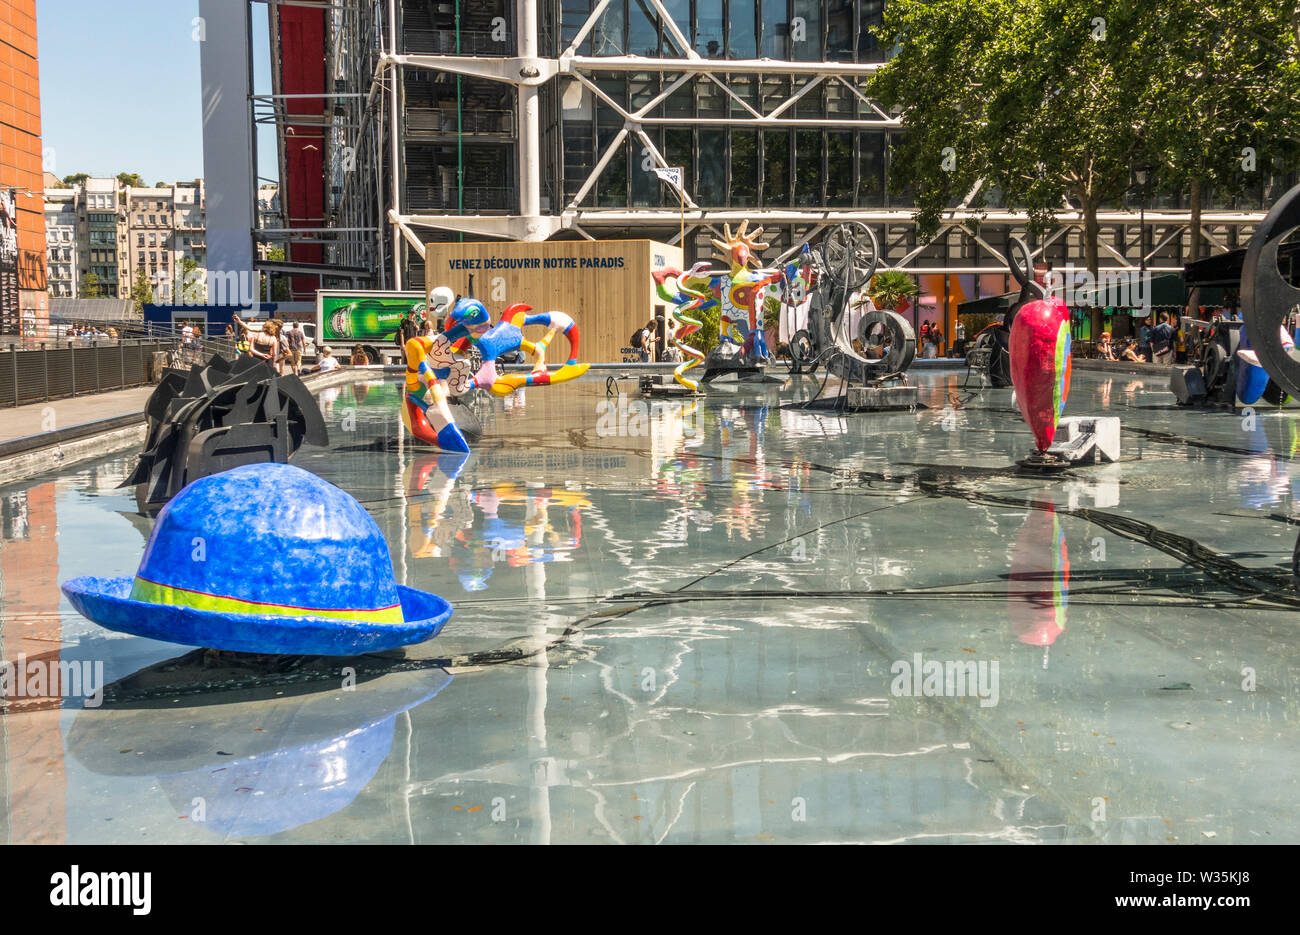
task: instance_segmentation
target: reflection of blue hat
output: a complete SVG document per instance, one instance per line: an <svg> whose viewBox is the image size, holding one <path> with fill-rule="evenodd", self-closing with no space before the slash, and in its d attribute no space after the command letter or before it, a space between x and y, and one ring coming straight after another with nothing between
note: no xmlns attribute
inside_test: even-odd
<svg viewBox="0 0 1300 935"><path fill-rule="evenodd" d="M201 479L187 486L161 511L135 578L79 577L66 582L61 587L79 613L110 629L177 643L244 652L352 655L420 642L436 635L453 611L442 597L396 584L388 548L376 523L354 497L310 473L287 464L266 463L245 466Z"/></svg>
<svg viewBox="0 0 1300 935"><path fill-rule="evenodd" d="M68 734L68 748L77 760L96 773L113 776L153 776L178 810L196 820L194 798L202 799L203 813L199 827L225 836L246 837L275 834L325 817L347 807L373 778L391 750L396 716L433 698L453 680L443 668L392 672L358 682L352 690L340 689L304 695L287 694L216 705L206 698L187 707L150 708L127 705L82 710ZM124 744L144 748L129 757L119 753ZM252 724L272 725L270 730L255 732Z"/></svg>

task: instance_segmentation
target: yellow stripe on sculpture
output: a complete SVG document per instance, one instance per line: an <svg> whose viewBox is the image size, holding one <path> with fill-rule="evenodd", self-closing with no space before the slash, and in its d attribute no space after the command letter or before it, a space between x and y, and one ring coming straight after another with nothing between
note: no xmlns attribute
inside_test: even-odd
<svg viewBox="0 0 1300 935"><path fill-rule="evenodd" d="M566 364L553 371L535 370L525 374L509 374L499 375L490 388L492 395L503 397L528 386L543 385L552 385L569 381L578 378L588 371L590 363Z"/></svg>
<svg viewBox="0 0 1300 935"><path fill-rule="evenodd" d="M377 609L344 609L340 610L300 607L248 601L163 585L138 576L134 580L131 596L132 600L156 604L183 607L208 612L260 615L314 617L382 624L401 624L404 620L401 604Z"/></svg>

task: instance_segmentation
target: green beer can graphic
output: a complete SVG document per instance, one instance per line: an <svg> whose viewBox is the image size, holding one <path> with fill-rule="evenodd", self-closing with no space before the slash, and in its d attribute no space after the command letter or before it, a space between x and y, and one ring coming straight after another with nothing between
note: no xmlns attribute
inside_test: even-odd
<svg viewBox="0 0 1300 935"><path fill-rule="evenodd" d="M375 341L390 339L398 330L402 317L408 314L418 319L424 315L426 306L424 299L398 298L363 298L353 297L325 297L322 309L324 341Z"/></svg>

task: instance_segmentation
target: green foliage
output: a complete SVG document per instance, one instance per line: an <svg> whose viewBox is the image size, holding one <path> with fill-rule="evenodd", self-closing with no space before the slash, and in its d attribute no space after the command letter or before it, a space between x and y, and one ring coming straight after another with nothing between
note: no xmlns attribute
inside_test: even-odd
<svg viewBox="0 0 1300 935"><path fill-rule="evenodd" d="M920 289L909 274L900 270L884 270L873 275L867 290L867 295L878 309L895 310L903 298L912 299L920 294Z"/></svg>
<svg viewBox="0 0 1300 935"><path fill-rule="evenodd" d="M82 183L89 178L89 174L84 172L80 173L75 173L64 177L62 181L70 187Z"/></svg>
<svg viewBox="0 0 1300 935"><path fill-rule="evenodd" d="M1259 179L1241 177L1242 146L1253 145L1275 166L1290 164L1300 111L1294 106L1300 86L1300 18L1293 0L1185 0L1140 4L1108 0L890 0L877 34L883 47L893 46L897 53L870 83L869 94L901 115L907 130L891 152L889 188L896 193L912 187L922 237L934 235L948 210L970 197L969 206L978 217L993 200L1028 213L1031 237L1053 226L1060 211L1081 212L1088 267L1098 269L1098 209L1123 201L1136 162L1155 162L1157 179L1166 190L1187 191L1192 181L1232 191Z"/></svg>
<svg viewBox="0 0 1300 935"><path fill-rule="evenodd" d="M779 328L781 308L780 300L773 296L768 296L764 298L763 309L763 325L764 329L774 330Z"/></svg>
<svg viewBox="0 0 1300 935"><path fill-rule="evenodd" d="M198 305L206 302L206 283L199 263L190 257L182 257L181 263L180 294L176 297L176 301L181 304L187 304Z"/></svg>
<svg viewBox="0 0 1300 935"><path fill-rule="evenodd" d="M154 290L145 272L142 268L137 273L131 288L130 297L136 312L142 313L144 305L155 301Z"/></svg>
<svg viewBox="0 0 1300 935"><path fill-rule="evenodd" d="M685 343L706 353L719 343L720 308L715 302L710 308L703 310L695 310L689 313L689 316L701 322L702 327L685 339Z"/></svg>
<svg viewBox="0 0 1300 935"><path fill-rule="evenodd" d="M1003 318L1002 314L970 313L959 316L966 329L966 340L970 341L985 328L992 324L1001 322Z"/></svg>
<svg viewBox="0 0 1300 935"><path fill-rule="evenodd" d="M83 275L81 279L79 293L80 297L85 298L97 298L102 297L103 292L98 275L92 272L88 272Z"/></svg>
<svg viewBox="0 0 1300 935"><path fill-rule="evenodd" d="M142 177L137 173L133 173L121 172L116 176L120 184L124 186L137 187L147 187Z"/></svg>

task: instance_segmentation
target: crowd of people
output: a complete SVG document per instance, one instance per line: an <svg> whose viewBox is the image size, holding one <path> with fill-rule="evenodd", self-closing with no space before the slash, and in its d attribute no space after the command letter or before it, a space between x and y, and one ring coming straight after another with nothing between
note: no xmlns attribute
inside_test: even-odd
<svg viewBox="0 0 1300 935"><path fill-rule="evenodd" d="M343 365L334 355L332 347L324 346L319 348L317 362L311 366L304 366L303 357L306 347L306 336L299 322L286 323L280 319L274 318L252 325L235 314L226 330L226 337L233 342L237 356L247 355L267 361L279 375L329 372ZM348 363L352 366L366 366L371 362L362 344L355 344L352 349Z"/></svg>
<svg viewBox="0 0 1300 935"><path fill-rule="evenodd" d="M117 340L119 336L118 331L112 326L102 327L96 324L82 324L74 323L68 327L64 336L69 339L98 339Z"/></svg>
<svg viewBox="0 0 1300 935"><path fill-rule="evenodd" d="M1104 360L1166 364L1185 362L1186 344L1186 334L1175 327L1176 319L1171 313L1160 312L1153 327L1150 318L1141 319L1133 334L1116 343L1111 331L1103 331L1096 347L1096 358Z"/></svg>

